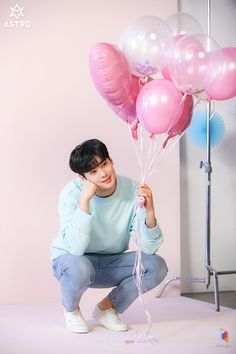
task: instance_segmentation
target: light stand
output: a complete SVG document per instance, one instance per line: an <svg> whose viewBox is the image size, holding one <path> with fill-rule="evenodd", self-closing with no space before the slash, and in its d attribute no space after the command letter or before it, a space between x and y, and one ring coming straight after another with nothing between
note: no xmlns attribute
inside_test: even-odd
<svg viewBox="0 0 236 354"><path fill-rule="evenodd" d="M210 284L210 280L212 275L214 278L214 289L215 299L216 311L220 311L219 294L219 290L218 275L236 274L236 270L217 271L216 269L211 266L211 261L210 257L211 253L211 204L211 175L212 171L211 160L211 148L210 141L211 137L210 130L211 106L211 103L212 102L208 101L207 106L207 139L206 158L206 162L200 162L200 169L204 166L206 175L206 223L205 246L205 271L204 278L200 278L179 276L175 276L170 278L165 282L164 286L160 292L156 297L161 297L161 296L168 285L173 281L179 280L180 281L192 282L205 283L206 287L208 288ZM208 6L208 36L212 35L211 34L211 0L207 0Z"/></svg>

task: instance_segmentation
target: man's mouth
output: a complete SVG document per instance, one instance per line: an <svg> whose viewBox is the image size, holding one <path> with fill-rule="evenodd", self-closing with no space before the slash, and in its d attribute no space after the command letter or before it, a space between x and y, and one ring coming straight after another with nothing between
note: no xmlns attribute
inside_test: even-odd
<svg viewBox="0 0 236 354"><path fill-rule="evenodd" d="M111 175L110 177L103 181L101 182L104 183L110 183L111 181Z"/></svg>

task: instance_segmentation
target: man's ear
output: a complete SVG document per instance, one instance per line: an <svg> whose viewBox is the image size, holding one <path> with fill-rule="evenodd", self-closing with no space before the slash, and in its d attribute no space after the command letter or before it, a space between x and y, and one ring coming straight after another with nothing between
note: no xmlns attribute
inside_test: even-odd
<svg viewBox="0 0 236 354"><path fill-rule="evenodd" d="M79 177L82 181L86 180L86 176L85 178L84 176L79 174Z"/></svg>

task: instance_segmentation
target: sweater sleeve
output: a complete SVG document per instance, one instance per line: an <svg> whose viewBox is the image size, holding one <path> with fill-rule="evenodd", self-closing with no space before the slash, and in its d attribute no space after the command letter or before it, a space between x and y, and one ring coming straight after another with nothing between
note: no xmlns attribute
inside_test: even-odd
<svg viewBox="0 0 236 354"><path fill-rule="evenodd" d="M133 221L131 227L131 236L135 241L137 238L138 223L139 221L141 237L140 240L141 250L146 254L154 254L159 248L163 242L163 234L158 222L157 221L157 225L153 228L148 228L145 223L146 217L146 212L145 208L142 208L138 211L137 211L133 219Z"/></svg>
<svg viewBox="0 0 236 354"><path fill-rule="evenodd" d="M92 226L92 222L93 216L86 213L81 210L78 205L79 201L79 197L76 197L71 191L65 196L60 196L59 201L59 212L61 229L60 230L61 237L62 237L67 251L73 255L83 255L89 243L90 239L90 234Z"/></svg>

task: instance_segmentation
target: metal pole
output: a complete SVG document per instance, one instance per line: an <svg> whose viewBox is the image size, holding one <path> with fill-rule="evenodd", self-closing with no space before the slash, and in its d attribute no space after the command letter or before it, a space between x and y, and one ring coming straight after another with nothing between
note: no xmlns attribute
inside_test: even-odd
<svg viewBox="0 0 236 354"><path fill-rule="evenodd" d="M206 233L205 268L205 283L208 289L210 283L210 273L207 266L210 266L211 260L210 261L211 231L211 175L212 171L211 160L211 138L210 129L211 107L211 103L209 100L207 103L207 142L206 157L205 172L207 173L206 180L207 178L206 185ZM207 33L210 38L211 34L211 0L208 0L208 4L207 17L208 17L207 24Z"/></svg>
<svg viewBox="0 0 236 354"><path fill-rule="evenodd" d="M177 0L177 12L181 12L182 11L182 7L181 0Z"/></svg>
<svg viewBox="0 0 236 354"><path fill-rule="evenodd" d="M205 283L208 289L210 283L210 279L212 275L214 279L214 287L215 297L216 311L220 311L219 291L218 276L219 275L236 274L236 270L218 271L211 265L210 255L211 237L211 223L210 225L211 217L211 172L212 174L211 158L210 132L211 106L211 103L212 102L208 101L207 106L207 149L206 153L207 157L207 160L205 164L205 172L207 172L207 188L206 215L206 242L205 265ZM211 33L211 0L208 0L208 35L210 39Z"/></svg>

